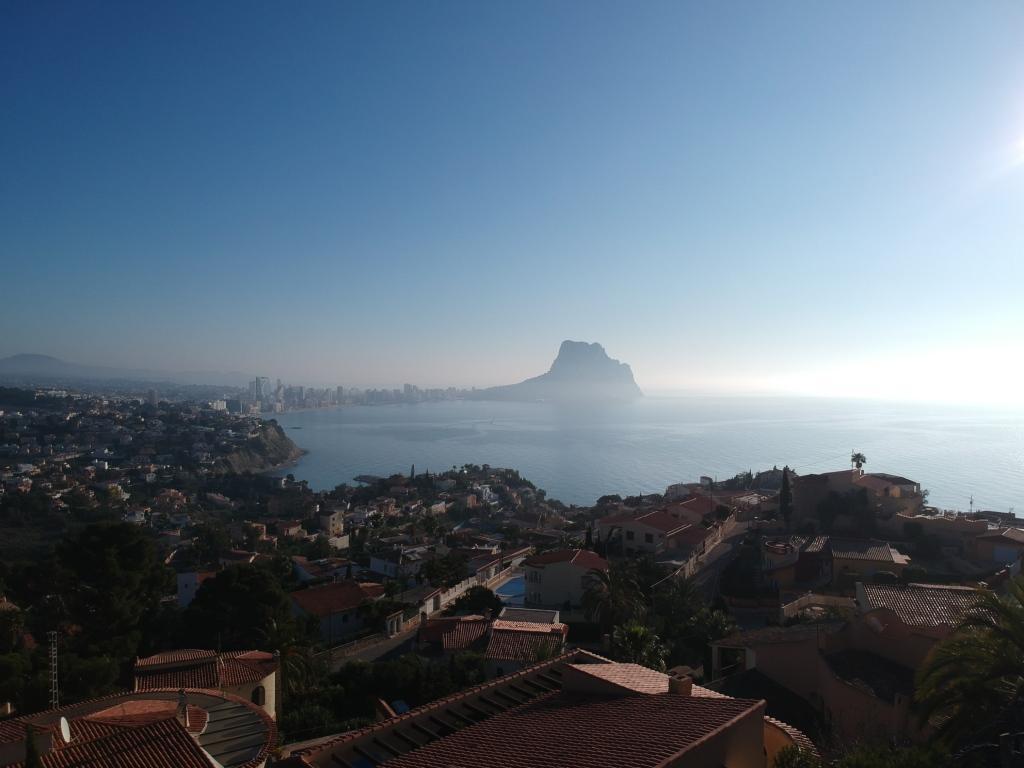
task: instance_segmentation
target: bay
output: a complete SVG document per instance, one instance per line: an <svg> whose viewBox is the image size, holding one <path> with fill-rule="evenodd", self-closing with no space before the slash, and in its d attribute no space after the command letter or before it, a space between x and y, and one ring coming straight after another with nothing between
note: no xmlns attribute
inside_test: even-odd
<svg viewBox="0 0 1024 768"><path fill-rule="evenodd" d="M740 397L648 397L634 402L611 405L461 401L373 406L352 406L285 413L276 417L292 439L309 452L293 466L278 470L308 481L314 489L329 489L360 474L384 475L415 470L437 472L467 463L515 468L553 497L570 504L591 505L600 495L661 492L671 483L697 480L701 474L723 479L742 471L788 465L801 474L846 468L851 449L867 454L866 470L909 476L930 491L929 503L944 508L967 510L972 495L977 509L1024 509L1024 412L959 406L809 398Z"/></svg>

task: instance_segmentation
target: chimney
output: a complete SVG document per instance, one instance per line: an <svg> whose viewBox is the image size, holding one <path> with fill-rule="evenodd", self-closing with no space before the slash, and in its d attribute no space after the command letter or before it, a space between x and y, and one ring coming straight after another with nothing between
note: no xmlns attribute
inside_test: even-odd
<svg viewBox="0 0 1024 768"><path fill-rule="evenodd" d="M177 720L187 729L189 726L189 719L187 698L184 689L179 689L178 696L178 701L176 713Z"/></svg>
<svg viewBox="0 0 1024 768"><path fill-rule="evenodd" d="M677 695L688 696L692 695L693 680L688 676L681 676L669 675L669 693Z"/></svg>

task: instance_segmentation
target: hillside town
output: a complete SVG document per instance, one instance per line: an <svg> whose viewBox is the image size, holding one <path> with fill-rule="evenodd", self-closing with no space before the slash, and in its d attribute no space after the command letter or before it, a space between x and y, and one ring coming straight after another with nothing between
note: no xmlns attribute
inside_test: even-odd
<svg viewBox="0 0 1024 768"><path fill-rule="evenodd" d="M914 479L867 469L870 458L853 451L849 466L802 476L786 467L669 485L660 495L602 497L590 507L564 505L509 468L469 465L432 473L411 468L318 492L290 475L267 474L301 454L275 422L229 412L223 403L69 395L59 391L3 390L0 428L0 765L345 766L532 765L540 753L565 766L622 764L748 767L818 765L820 760L868 759L879 748L941 765L968 751L995 764L1011 764L1020 747L999 738L1018 724L1021 714L996 696L969 710L948 688L947 650L1007 611L1023 612L1024 522L1004 513L937 511Z"/></svg>

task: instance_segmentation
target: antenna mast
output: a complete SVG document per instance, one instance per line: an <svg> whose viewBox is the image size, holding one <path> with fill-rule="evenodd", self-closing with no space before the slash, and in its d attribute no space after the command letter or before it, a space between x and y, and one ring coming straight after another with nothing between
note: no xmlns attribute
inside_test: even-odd
<svg viewBox="0 0 1024 768"><path fill-rule="evenodd" d="M55 709L59 707L58 663L58 633L55 631L48 631L49 647L50 695L50 706Z"/></svg>

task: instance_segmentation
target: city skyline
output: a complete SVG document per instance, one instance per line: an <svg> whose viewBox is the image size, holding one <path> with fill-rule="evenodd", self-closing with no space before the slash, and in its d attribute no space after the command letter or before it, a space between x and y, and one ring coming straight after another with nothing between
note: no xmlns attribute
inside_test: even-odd
<svg viewBox="0 0 1024 768"><path fill-rule="evenodd" d="M17 6L5 10L0 40L0 94L10 113L0 124L0 216L6 223L0 249L8 290L0 310L0 357L28 351L96 365L167 370L234 370L303 382L355 386L481 387L510 383L544 372L563 338L596 341L632 368L646 392L781 393L1015 404L1024 367L1021 230L1024 196L1024 8L1014 4L915 3L850 7L803 3L774 7L650 3L639 9L612 4L307 5L302 8L187 4L148 9L125 3Z"/></svg>

